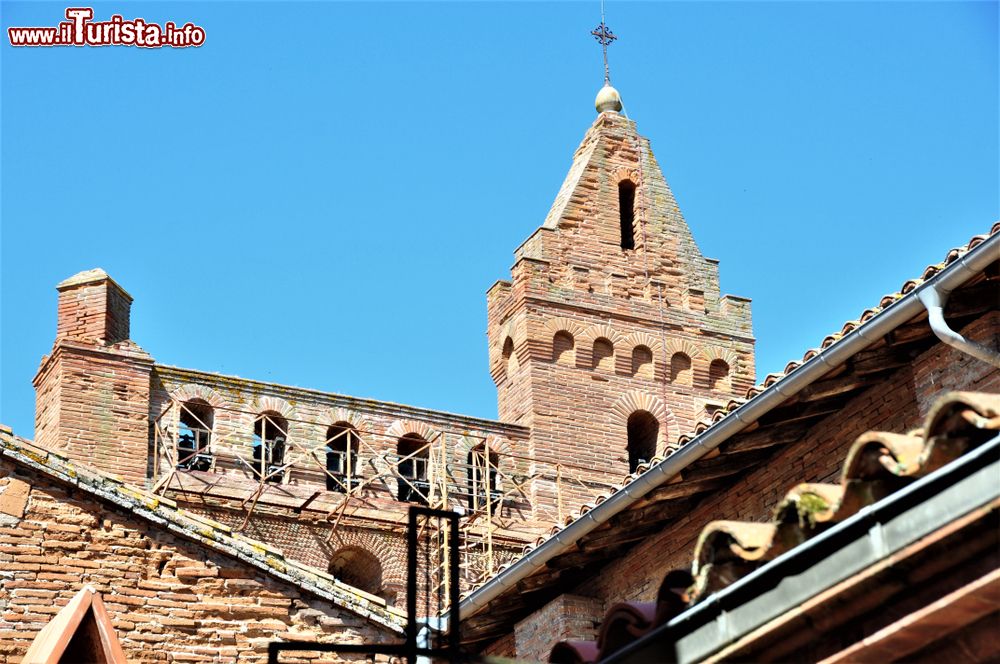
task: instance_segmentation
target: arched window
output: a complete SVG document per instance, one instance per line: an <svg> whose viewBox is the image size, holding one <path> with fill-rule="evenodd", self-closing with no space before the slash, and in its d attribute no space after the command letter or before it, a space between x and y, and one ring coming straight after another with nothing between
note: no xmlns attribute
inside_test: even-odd
<svg viewBox="0 0 1000 664"><path fill-rule="evenodd" d="M709 385L710 389L718 391L729 391L730 387L730 369L728 364L722 359L715 359L710 363L709 372Z"/></svg>
<svg viewBox="0 0 1000 664"><path fill-rule="evenodd" d="M502 356L504 364L504 370L508 376L515 372L517 368L517 361L516 356L514 353L514 343L511 337L508 336L504 343L502 351Z"/></svg>
<svg viewBox="0 0 1000 664"><path fill-rule="evenodd" d="M266 481L280 483L286 470L283 466L288 427L287 420L277 413L272 411L268 411L259 415L254 421L253 454L253 472L258 479L262 478Z"/></svg>
<svg viewBox="0 0 1000 664"><path fill-rule="evenodd" d="M177 469L206 471L210 469L212 464L212 458L210 446L214 419L214 413L212 407L202 399L193 399L180 404L179 428L177 442Z"/></svg>
<svg viewBox="0 0 1000 664"><path fill-rule="evenodd" d="M670 382L675 384L688 386L692 385L692 367L690 357L680 351L671 357L670 376Z"/></svg>
<svg viewBox="0 0 1000 664"><path fill-rule="evenodd" d="M635 472L639 465L650 460L655 455L659 424L655 417L647 411L635 411L629 418L627 422L627 445L629 468L630 473Z"/></svg>
<svg viewBox="0 0 1000 664"><path fill-rule="evenodd" d="M362 548L353 546L343 548L337 551L331 558L328 570L333 577L345 583L368 593L376 595L382 590L382 565L376 556Z"/></svg>
<svg viewBox="0 0 1000 664"><path fill-rule="evenodd" d="M653 378L653 355L651 349L643 345L634 347L632 355L632 375L643 378Z"/></svg>
<svg viewBox="0 0 1000 664"><path fill-rule="evenodd" d="M597 370L610 372L614 370L614 348L612 343L606 338L598 338L593 345L593 349L592 368Z"/></svg>
<svg viewBox="0 0 1000 664"><path fill-rule="evenodd" d="M558 331L553 338L553 351L552 358L554 362L572 366L575 362L575 357L574 348L575 344L573 336L569 333L565 331Z"/></svg>
<svg viewBox="0 0 1000 664"><path fill-rule="evenodd" d="M408 433L400 438L397 445L397 453L400 458L398 465L398 484L397 499L402 502L412 502L426 505L429 492L429 484L427 480L428 442L418 434Z"/></svg>
<svg viewBox="0 0 1000 664"><path fill-rule="evenodd" d="M471 449L467 456L468 470L468 478L469 506L474 510L485 509L489 500L490 509L496 509L502 497L499 482L498 466L499 458L497 454L490 452L488 459L483 444Z"/></svg>
<svg viewBox="0 0 1000 664"><path fill-rule="evenodd" d="M627 179L621 181L618 186L619 194L619 207L620 219L621 241L620 245L622 249L630 250L635 248L634 233L634 214L635 184Z"/></svg>
<svg viewBox="0 0 1000 664"><path fill-rule="evenodd" d="M357 462L358 451L360 446L360 439L355 428L347 422L338 422L328 428L326 435L326 489L344 493L354 488L360 484L360 474Z"/></svg>

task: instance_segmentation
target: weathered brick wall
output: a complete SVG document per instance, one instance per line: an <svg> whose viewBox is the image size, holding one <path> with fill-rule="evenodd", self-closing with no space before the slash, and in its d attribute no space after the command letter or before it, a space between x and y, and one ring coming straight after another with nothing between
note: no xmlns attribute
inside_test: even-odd
<svg viewBox="0 0 1000 664"><path fill-rule="evenodd" d="M4 460L0 462L0 662L18 662L36 633L87 583L101 593L114 627L129 661L245 662L266 661L267 643L277 639L348 643L379 642L397 638L389 630L307 594L300 588L267 576L264 572L167 532L143 519L80 490L70 490L39 473ZM288 657L287 661L313 660L307 652L302 658Z"/></svg>
<svg viewBox="0 0 1000 664"><path fill-rule="evenodd" d="M36 392L36 441L42 446L61 451L78 460L107 469L133 482L142 483L146 476L148 453L148 407L152 359L134 343L128 340L131 297L102 270L91 270L71 277L58 285L57 335L52 353L44 358L34 381Z"/></svg>
<svg viewBox="0 0 1000 664"><path fill-rule="evenodd" d="M405 531L410 503L397 501L398 482L389 466L396 460L399 438L412 432L433 443L430 463L440 468L442 450L449 465L449 505L468 508L467 462L470 449L486 442L497 459L505 500L497 508L497 527L492 548L496 566L513 558L540 527L526 522L525 501L512 486L513 477L527 472L525 453L528 432L525 428L438 412L169 367L155 367L150 417L161 431L176 428L180 404L196 399L208 404L212 412L212 470L179 472L168 486L168 494L188 507L281 549L289 557L325 570L341 551L359 550L380 561L382 586L373 592L400 607L405 604ZM269 484L255 502L252 518L244 524L258 481L243 460L252 463L254 420L265 411L278 412L288 421L285 461L298 460L279 483ZM326 490L324 446L329 426L341 422L354 426L360 438L356 474L364 484L346 504L344 493ZM159 453L154 478L164 477L174 467L165 455L167 438L156 432ZM465 583L479 581L471 571L487 553L485 545L467 551Z"/></svg>
<svg viewBox="0 0 1000 664"><path fill-rule="evenodd" d="M603 604L597 599L578 595L564 594L558 597L516 625L514 631L514 644L518 659L530 662L546 662L553 643L565 640L587 640L596 638L598 625L603 614Z"/></svg>
<svg viewBox="0 0 1000 664"><path fill-rule="evenodd" d="M390 529L373 521L363 525L346 525L334 529L331 523L310 523L287 516L268 514L257 514L247 524L242 533L249 537L260 540L280 549L285 556L326 571L332 561L340 551L358 549L370 553L378 563L378 569L371 572L381 580L380 588L368 590L399 607L405 606L406 588L406 536L402 529ZM243 511L213 508L196 510L206 516L237 529L246 517Z"/></svg>
<svg viewBox="0 0 1000 664"><path fill-rule="evenodd" d="M381 560L384 568L382 595L402 599L404 559L402 546L408 503L397 501L399 483L389 468L397 459L399 438L412 433L435 445L429 464L450 464L448 505L468 507L468 454L474 447L487 444L497 462L506 499L496 507L501 529L493 543L498 565L508 560L544 526L525 524L526 502L511 480L528 472L527 453L528 430L524 427L418 408L160 366L128 338L131 297L101 270L90 270L60 283L57 337L52 353L44 359L35 380L37 444L141 486L149 486L173 471L181 403L198 400L210 411L212 469L207 472L181 472L169 488L173 495L191 509L236 527L242 526L249 496L259 485L248 464L253 462L254 422L262 412L274 412L287 420L285 462L297 460L254 504L258 509L244 530L286 551L291 558L325 569L339 550L353 546ZM330 426L341 422L356 429L361 441L354 467L355 482L365 482L348 510L341 509L344 494L327 490L325 443ZM337 535L331 539L332 519L338 524Z"/></svg>
<svg viewBox="0 0 1000 664"><path fill-rule="evenodd" d="M751 387L755 372L749 300L719 294L717 262L701 255L646 140L638 136L633 122L613 113L604 113L594 122L574 156L573 166L544 224L516 251L511 282L497 282L487 294L491 373L497 385L500 418L532 427L531 450L535 464L573 468L583 481L556 487L556 473L551 468L532 485L534 501L550 512L560 497L567 504L579 503L628 474L626 422L630 414L641 409L652 413L660 424L657 453L664 454L667 441L688 430L707 411ZM635 183L635 249L622 249L618 186L624 179ZM692 370L673 376L671 359L682 354L691 360ZM713 360L728 364L729 376L715 383L710 368ZM605 353L610 341L610 356L594 357L595 347Z"/></svg>
<svg viewBox="0 0 1000 664"><path fill-rule="evenodd" d="M119 346L108 348L89 346L70 341L59 341L51 356L47 358L35 380L37 437L38 444L49 449L57 450L82 462L121 476L132 483L143 484L147 475L149 428L148 417L149 379L152 362L141 350Z"/></svg>
<svg viewBox="0 0 1000 664"><path fill-rule="evenodd" d="M497 454L501 473L508 478L524 471L528 431L522 427L423 409L235 378L191 370L157 366L149 406L149 418L165 429L175 428L180 411L177 404L193 399L203 400L211 407L214 417L212 436L213 472L244 480L256 481L248 466L237 459L253 462L254 420L263 412L276 412L288 421L286 460L301 459L279 483L290 491L305 498L313 491L326 488L325 454L322 450L330 425L345 423L355 428L361 441L358 450L357 467L361 479L382 478L365 485L363 493L366 498L395 500L399 486L389 469L396 459L399 439L406 434L413 434L446 449L446 462L455 466L452 502L467 503L464 467L470 450L488 440L491 450ZM161 448L157 477L169 471L171 467ZM506 506L508 513L516 507L518 496L512 493ZM435 457L430 462L439 464L441 457ZM405 504L398 509L405 514Z"/></svg>

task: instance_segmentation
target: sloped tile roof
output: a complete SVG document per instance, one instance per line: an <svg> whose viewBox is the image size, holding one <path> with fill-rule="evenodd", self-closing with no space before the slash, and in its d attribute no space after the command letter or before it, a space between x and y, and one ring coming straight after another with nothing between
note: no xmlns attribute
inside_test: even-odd
<svg viewBox="0 0 1000 664"><path fill-rule="evenodd" d="M296 586L313 595L323 598L368 620L402 633L406 622L405 614L387 605L385 601L342 582L325 572L286 557L280 550L264 542L245 537L223 524L179 507L173 500L125 483L122 478L75 463L55 452L36 447L30 441L13 435L10 428L0 425L0 456L20 465L29 467L60 482L72 485L98 498L112 502L157 526L257 568L273 577Z"/></svg>
<svg viewBox="0 0 1000 664"><path fill-rule="evenodd" d="M682 434L667 449L671 453L679 449L730 415L738 408L793 373L801 366L824 350L834 345L848 334L877 316L898 300L912 291L994 235L1000 234L1000 220L992 225L989 233L973 236L965 245L949 250L942 261L926 267L918 278L906 280L897 292L883 296L876 307L866 309L855 319L844 323L841 330L825 337L818 347L807 350L800 361L790 361L782 372L768 374L761 383L748 389L744 398L729 400L726 405L696 424L693 432ZM554 524L547 533L537 538L535 542L524 547L522 556L539 547L617 492L623 489L667 457L657 455L647 462L639 465L635 472L623 478L619 489L598 496L565 517L562 523ZM498 575L518 561L514 559L497 570ZM463 593L463 598L473 594L475 587Z"/></svg>
<svg viewBox="0 0 1000 664"><path fill-rule="evenodd" d="M839 485L806 483L793 487L780 502L770 523L714 521L704 527L698 541L691 570L670 571L661 584L656 603L627 602L613 605L604 617L597 641L571 641L558 643L551 651L549 662L599 662L725 587L750 574L767 561L772 560L915 481L953 461L992 438L1000 431L1000 394L954 392L940 397L926 418L924 427L903 435L872 431L859 436L848 451Z"/></svg>

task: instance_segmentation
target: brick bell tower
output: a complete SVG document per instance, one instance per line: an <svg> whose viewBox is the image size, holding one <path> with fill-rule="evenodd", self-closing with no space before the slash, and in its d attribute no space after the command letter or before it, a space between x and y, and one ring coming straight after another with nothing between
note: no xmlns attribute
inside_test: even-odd
<svg viewBox="0 0 1000 664"><path fill-rule="evenodd" d="M57 285L58 297L57 333L52 352L44 357L33 382L36 391L35 440L42 447L58 451L79 462L118 475L135 484L142 484L146 477L148 455L150 382L153 360L142 348L129 339L131 296L100 268L76 274Z"/></svg>
<svg viewBox="0 0 1000 664"><path fill-rule="evenodd" d="M487 292L490 371L497 386L500 419L531 426L531 452L539 468L560 464L580 480L569 496L578 505L655 456L668 454L668 442L693 429L695 422L752 385L754 378L754 348L749 300L719 293L718 261L702 256L646 140L637 133L635 123L619 113L622 107L618 93L607 83L597 97L598 116L574 154L572 165L543 224L516 250L510 281L499 281ZM534 499L542 506L555 501L555 480L539 469L533 484Z"/></svg>

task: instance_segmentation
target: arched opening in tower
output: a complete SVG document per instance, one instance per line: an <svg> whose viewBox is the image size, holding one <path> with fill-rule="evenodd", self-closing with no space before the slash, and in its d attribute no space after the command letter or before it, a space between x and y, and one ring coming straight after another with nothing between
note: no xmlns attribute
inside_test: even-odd
<svg viewBox="0 0 1000 664"><path fill-rule="evenodd" d="M659 424L656 418L650 413L646 411L635 411L629 418L627 424L627 432L628 440L627 445L629 468L629 473L634 473L640 464L647 462L655 455Z"/></svg>
<svg viewBox="0 0 1000 664"><path fill-rule="evenodd" d="M398 482L397 499L402 502L412 502L426 505L429 492L429 483L427 479L428 447L427 441L419 435L414 433L408 433L400 438L397 445L398 463Z"/></svg>
<svg viewBox="0 0 1000 664"><path fill-rule="evenodd" d="M214 413L212 407L204 400L197 397L180 405L179 428L177 440L177 469L206 471L211 468L212 460L210 444L211 440L211 434L214 422Z"/></svg>
<svg viewBox="0 0 1000 664"><path fill-rule="evenodd" d="M345 422L340 422L329 427L326 436L326 468L327 472L326 485L327 490L344 493L360 484L359 473L357 458L360 440L356 430L353 426Z"/></svg>
<svg viewBox="0 0 1000 664"><path fill-rule="evenodd" d="M255 476L269 482L279 483L283 480L285 468L283 467L286 442L288 434L288 421L277 412L269 411L263 413L256 418L254 423L253 452L254 472Z"/></svg>

